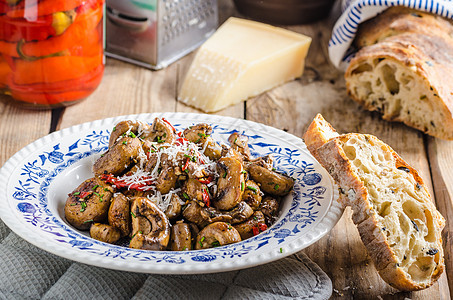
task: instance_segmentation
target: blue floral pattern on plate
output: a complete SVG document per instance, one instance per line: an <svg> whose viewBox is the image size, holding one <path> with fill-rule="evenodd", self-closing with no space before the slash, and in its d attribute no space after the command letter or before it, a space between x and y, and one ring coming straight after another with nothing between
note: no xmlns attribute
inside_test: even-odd
<svg viewBox="0 0 453 300"><path fill-rule="evenodd" d="M302 141L294 136L279 130L249 121L209 115L167 113L118 117L80 125L55 133L35 142L33 150L25 148L8 161L0 171L3 176L12 169L4 197L9 205L7 210L1 210L0 215L7 225L24 238L48 251L68 258L109 268L142 272L159 273L199 273L228 270L251 266L280 258L300 250L316 241L332 228L341 215L341 210L333 199L336 195L331 179L315 160L308 154ZM90 177L91 165L98 156L107 150L110 130L119 120L138 119L151 123L154 118L164 116L179 130L202 121L212 125L214 138L218 141L226 143L229 135L236 130L249 137L249 147L255 156L273 154L275 167L296 179L296 183L290 196L285 198L281 216L273 226L259 235L235 244L203 250L179 252L161 251L145 251L107 244L90 238L87 234L76 230L66 223L62 208L66 199L66 194L72 191L81 182ZM27 158L14 161L15 156ZM47 241L43 246L38 241Z"/></svg>

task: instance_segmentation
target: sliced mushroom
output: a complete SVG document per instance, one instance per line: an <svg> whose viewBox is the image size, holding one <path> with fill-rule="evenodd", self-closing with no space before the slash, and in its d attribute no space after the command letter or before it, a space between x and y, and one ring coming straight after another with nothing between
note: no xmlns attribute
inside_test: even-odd
<svg viewBox="0 0 453 300"><path fill-rule="evenodd" d="M76 188L73 192L69 194L64 208L66 220L72 225L78 229L83 230L88 230L92 223L100 222L104 222L107 217L111 199L114 191L112 187L96 177L94 177L85 181Z"/></svg>
<svg viewBox="0 0 453 300"><path fill-rule="evenodd" d="M216 197L213 205L217 208L221 210L229 210L233 208L241 201L242 197L245 187L245 183L242 163L236 159L229 157L223 157L217 162L218 170L220 175L217 186L218 186L217 196Z"/></svg>
<svg viewBox="0 0 453 300"><path fill-rule="evenodd" d="M192 238L190 225L186 223L177 223L173 225L171 229L170 248L173 251L183 251L192 250Z"/></svg>
<svg viewBox="0 0 453 300"><path fill-rule="evenodd" d="M265 168L265 167L253 164L249 166L248 170L251 178L260 185L261 190L269 194L277 196L285 196L290 192L294 185L294 180L290 177Z"/></svg>
<svg viewBox="0 0 453 300"><path fill-rule="evenodd" d="M131 208L132 222L132 232L133 236L129 245L132 248L150 250L163 250L167 248L170 236L170 224L168 219L165 215L159 208L159 207L146 197L138 197L133 200Z"/></svg>
<svg viewBox="0 0 453 300"><path fill-rule="evenodd" d="M177 175L175 174L175 170L166 153L163 153L161 156L160 168L160 172L157 180L155 184L157 190L162 194L166 194L173 188L174 188L177 181Z"/></svg>
<svg viewBox="0 0 453 300"><path fill-rule="evenodd" d="M173 220L177 218L181 215L182 206L180 197L175 193L173 193L170 200L170 203L165 211L165 215L171 220Z"/></svg>
<svg viewBox="0 0 453 300"><path fill-rule="evenodd" d="M260 207L260 211L264 214L266 222L269 225L274 223L277 217L277 215L279 207L279 201L273 197L267 196L262 200Z"/></svg>
<svg viewBox="0 0 453 300"><path fill-rule="evenodd" d="M255 211L251 218L250 218L246 221L242 223L234 225L234 227L239 233L242 239L243 240L247 239L253 236L254 236L253 227L259 228L260 223L261 224L265 224L265 220L264 215L261 211Z"/></svg>
<svg viewBox="0 0 453 300"><path fill-rule="evenodd" d="M247 160L251 158L250 150L248 146L248 137L237 132L234 132L229 136L228 141L229 141L232 148L242 154L243 157Z"/></svg>
<svg viewBox="0 0 453 300"><path fill-rule="evenodd" d="M223 145L222 148L222 157L231 157L236 159L242 163L244 163L244 157L241 153L234 149L225 145Z"/></svg>
<svg viewBox="0 0 453 300"><path fill-rule="evenodd" d="M109 243L113 243L117 242L120 238L121 234L120 230L110 225L98 223L95 223L91 225L90 230L90 236L95 239L104 242Z"/></svg>
<svg viewBox="0 0 453 300"><path fill-rule="evenodd" d="M273 165L274 159L272 154L271 154L264 156L253 159L248 162L246 162L246 166L247 170L252 165L257 165L265 168L269 170L271 170L273 169Z"/></svg>
<svg viewBox="0 0 453 300"><path fill-rule="evenodd" d="M141 147L141 143L138 138L126 137L122 137L105 153L94 163L93 167L93 171L95 175L109 174L119 175L134 164L136 163L136 159L139 154Z"/></svg>
<svg viewBox="0 0 453 300"><path fill-rule="evenodd" d="M262 193L259 187L255 182L251 180L247 180L245 184L245 188L244 192L242 196L242 200L248 204L253 210L257 210L259 207L262 200Z"/></svg>
<svg viewBox="0 0 453 300"><path fill-rule="evenodd" d="M195 246L196 249L203 249L226 245L234 243L241 241L241 237L238 231L232 226L224 222L216 222L207 226L202 230L198 233L197 240Z"/></svg>
<svg viewBox="0 0 453 300"><path fill-rule="evenodd" d="M113 199L109 209L108 216L108 221L110 225L120 230L122 236L126 236L130 234L131 230L131 225L130 204L129 199L124 195L120 193L115 193Z"/></svg>
<svg viewBox="0 0 453 300"><path fill-rule="evenodd" d="M202 123L190 127L184 130L183 134L185 138L186 138L191 142L196 143L203 146L204 150L204 154L212 160L216 160L220 158L222 149L219 144L217 144L211 136L212 132L212 127L206 123Z"/></svg>
<svg viewBox="0 0 453 300"><path fill-rule="evenodd" d="M209 224L210 223L209 218L207 214L203 212L203 208L195 201L190 201L186 207L183 212L183 217L190 222L191 222L202 228Z"/></svg>
<svg viewBox="0 0 453 300"><path fill-rule="evenodd" d="M207 190L207 185L200 182L196 179L192 178L188 178L184 183L183 188L182 186L182 191L187 198L191 200L195 200L200 203L203 203L203 191Z"/></svg>
<svg viewBox="0 0 453 300"><path fill-rule="evenodd" d="M230 217L231 215L231 219L230 223L233 224L240 223L246 220L252 216L254 212L252 208L246 203L242 201L232 210L227 212Z"/></svg>
<svg viewBox="0 0 453 300"><path fill-rule="evenodd" d="M159 143L165 143L172 144L174 143L176 139L176 135L175 134L174 129L170 124L159 118L155 118L152 124L152 128L151 132L146 139L150 141L153 141Z"/></svg>
<svg viewBox="0 0 453 300"><path fill-rule="evenodd" d="M151 133L151 126L148 124L140 121L134 120L125 120L125 121L118 122L112 130L109 141L109 148L113 146L122 136L128 136L133 137L137 136L143 138L147 136Z"/></svg>

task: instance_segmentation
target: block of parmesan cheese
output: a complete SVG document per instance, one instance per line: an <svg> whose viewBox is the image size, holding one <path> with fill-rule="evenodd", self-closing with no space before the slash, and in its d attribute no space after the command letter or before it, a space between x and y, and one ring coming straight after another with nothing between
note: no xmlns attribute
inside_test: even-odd
<svg viewBox="0 0 453 300"><path fill-rule="evenodd" d="M304 68L305 59L312 38L288 30L253 21L235 18L231 17L227 20L199 49L185 77L178 96L178 100L189 105L200 109L206 112L214 112L259 94L276 86L301 76Z"/></svg>

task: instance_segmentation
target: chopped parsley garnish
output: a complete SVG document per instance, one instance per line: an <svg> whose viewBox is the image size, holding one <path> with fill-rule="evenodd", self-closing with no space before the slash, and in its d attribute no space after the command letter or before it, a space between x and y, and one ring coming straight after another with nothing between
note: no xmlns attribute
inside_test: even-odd
<svg viewBox="0 0 453 300"><path fill-rule="evenodd" d="M220 246L220 242L218 241L214 241L211 245L212 247L216 247Z"/></svg>
<svg viewBox="0 0 453 300"><path fill-rule="evenodd" d="M244 191L244 184L245 186L244 182L241 182L241 191Z"/></svg>
<svg viewBox="0 0 453 300"><path fill-rule="evenodd" d="M123 141L122 143L123 145L127 145L127 141Z"/></svg>
<svg viewBox="0 0 453 300"><path fill-rule="evenodd" d="M255 192L256 194L257 190L255 187L251 186L247 186L247 189L249 189Z"/></svg>
<svg viewBox="0 0 453 300"><path fill-rule="evenodd" d="M279 189L279 185L277 183L274 187L275 190L278 190Z"/></svg>
<svg viewBox="0 0 453 300"><path fill-rule="evenodd" d="M188 197L187 192L186 194L184 191L183 196L185 199L189 199L189 195Z"/></svg>
<svg viewBox="0 0 453 300"><path fill-rule="evenodd" d="M87 206L87 203L83 201L81 203L80 201L81 207L80 212L84 212Z"/></svg>
<svg viewBox="0 0 453 300"><path fill-rule="evenodd" d="M92 190L96 190L97 187L99 187L99 185L95 185L92 189Z"/></svg>
<svg viewBox="0 0 453 300"><path fill-rule="evenodd" d="M82 223L86 224L84 223L89 223L95 221L92 219L88 220L87 220Z"/></svg>
<svg viewBox="0 0 453 300"><path fill-rule="evenodd" d="M80 192L74 192L73 195L80 195Z"/></svg>
<svg viewBox="0 0 453 300"><path fill-rule="evenodd" d="M130 213L132 216L132 217L136 218L136 214L135 216L134 212L131 211Z"/></svg>
<svg viewBox="0 0 453 300"><path fill-rule="evenodd" d="M129 135L130 137L134 138L137 136L132 132L130 132Z"/></svg>

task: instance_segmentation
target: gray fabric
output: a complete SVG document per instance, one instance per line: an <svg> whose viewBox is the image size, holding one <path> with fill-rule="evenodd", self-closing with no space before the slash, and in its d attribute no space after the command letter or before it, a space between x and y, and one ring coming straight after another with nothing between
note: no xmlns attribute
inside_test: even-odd
<svg viewBox="0 0 453 300"><path fill-rule="evenodd" d="M193 275L153 275L111 270L78 263L53 255L30 244L9 230L0 219L0 300L33 299L57 300L62 299L131 299L135 300L150 299L264 299L328 299L332 292L332 285L330 280L324 272L306 256L302 253L267 264L243 270L220 273Z"/></svg>

